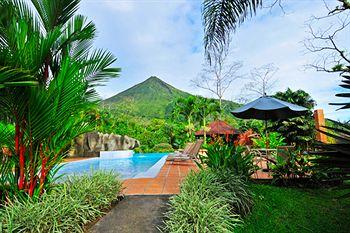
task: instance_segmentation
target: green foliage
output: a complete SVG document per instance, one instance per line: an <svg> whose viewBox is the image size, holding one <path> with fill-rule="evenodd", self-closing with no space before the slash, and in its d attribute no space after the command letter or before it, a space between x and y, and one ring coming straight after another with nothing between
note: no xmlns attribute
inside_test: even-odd
<svg viewBox="0 0 350 233"><path fill-rule="evenodd" d="M166 83L158 78L153 76L143 82L136 85L114 96L103 101L103 107L122 112L132 117L137 117L149 120L153 118L168 119L173 118L173 113L177 100L181 98L184 99L194 95L180 90ZM223 104L225 112L225 116L228 116L231 120L233 118L230 112L239 105L231 101L224 100ZM218 100L213 100L217 103L218 103Z"/></svg>
<svg viewBox="0 0 350 233"><path fill-rule="evenodd" d="M253 138L254 146L258 148L264 148L275 149L279 146L283 146L286 144L283 136L277 132L272 132L267 135L263 134L259 137L261 138Z"/></svg>
<svg viewBox="0 0 350 233"><path fill-rule="evenodd" d="M102 105L97 109L90 110L82 116L93 126L95 130L106 133L113 133L130 136L140 141L141 147L136 150L147 152L151 152L156 144L163 143L170 143L174 149L184 146L185 142L193 139L193 131L201 129L210 121L215 119L217 112L218 100L195 96L177 89L155 77L151 77L145 81L130 88L104 101ZM237 125L237 123L230 111L238 106L235 102L223 100L224 111L223 118L228 122Z"/></svg>
<svg viewBox="0 0 350 233"><path fill-rule="evenodd" d="M289 232L308 233L312 232L333 233L348 233L350 226L350 208L346 208L350 205L350 199L337 199L335 198L345 194L346 190L318 189L287 188L261 184L250 187L254 194L254 208L252 213L244 221L243 226L235 231L239 233L276 233Z"/></svg>
<svg viewBox="0 0 350 233"><path fill-rule="evenodd" d="M170 152L174 151L174 150L170 144L166 143L162 143L158 144L153 147L153 151L162 152Z"/></svg>
<svg viewBox="0 0 350 233"><path fill-rule="evenodd" d="M25 1L4 0L0 2L1 12L7 12L0 18L0 110L1 120L15 126L14 135L9 134L9 130L3 128L0 132L0 148L6 145L12 157L2 153L0 159L7 163L1 167L6 167L10 173L2 177L8 178L0 185L12 188L6 190L17 190L19 194L27 193L31 196L39 196L46 191L49 186L55 165L66 155L72 139L91 129L84 119L80 118L81 112L92 106L97 101L97 96L94 87L109 78L118 76L120 69L110 67L117 60L109 52L102 50L93 50L91 45L95 36L96 29L93 23L88 21L84 16L76 15L80 1L56 0L32 1L33 8Z"/></svg>
<svg viewBox="0 0 350 233"><path fill-rule="evenodd" d="M275 155L276 163L271 166L273 181L275 184L292 185L298 180L294 179L310 178L312 174L312 170L311 165L305 155L301 155L300 151L295 151L289 150L284 152L283 156Z"/></svg>
<svg viewBox="0 0 350 233"><path fill-rule="evenodd" d="M186 135L185 126L179 122L173 122L169 120L159 119L154 119L150 120L145 118L133 117L127 113L116 109L99 108L89 112L83 116L93 127L97 131L105 133L113 133L123 135L127 135L140 141L141 147L136 150L146 152L161 152L159 151L153 151L156 144L165 143L169 144L176 149L183 146L186 141Z"/></svg>
<svg viewBox="0 0 350 233"><path fill-rule="evenodd" d="M134 116L141 117L149 119L154 118L165 118L167 114L170 114L170 105L175 102L179 98L185 98L191 95L190 94L175 88L156 77L152 76L145 81L134 86L114 96L103 101L103 105L109 106L114 109L132 108L132 113L131 111L130 116Z"/></svg>
<svg viewBox="0 0 350 233"><path fill-rule="evenodd" d="M258 133L263 134L265 129L264 123L263 121L254 119L246 120L239 119L238 123L240 131L247 131L251 129L255 132Z"/></svg>
<svg viewBox="0 0 350 233"><path fill-rule="evenodd" d="M245 183L236 176L226 173L222 174L209 169L198 172L199 173L191 172L185 179L181 186L181 191L179 195L173 196L170 200L170 209L166 215L165 228L166 232L186 232L190 233L195 232L199 233L206 232L234 232L241 223L239 214L243 215L249 212L251 207L251 194L246 189Z"/></svg>
<svg viewBox="0 0 350 233"><path fill-rule="evenodd" d="M341 87L345 89L350 89L350 75L347 75L345 74L341 76L345 79L343 81L342 79L342 84L338 85ZM350 107L350 103L348 102L344 102L346 103L331 103L331 105L343 106L339 109L349 109ZM339 93L335 95L338 97L350 97L350 93ZM337 71L341 71L341 67L336 70ZM342 65L337 65L340 66Z"/></svg>
<svg viewBox="0 0 350 233"><path fill-rule="evenodd" d="M3 230L9 232L84 232L83 225L92 221L103 214L103 210L109 207L112 201L117 200L117 195L121 190L121 183L114 174L102 172L97 172L90 176L86 175L78 177L72 177L66 182L59 185L52 192L43 194L41 198L37 201L29 198L22 200L15 199L7 204L3 209L0 209L0 217Z"/></svg>
<svg viewBox="0 0 350 233"><path fill-rule="evenodd" d="M284 120L280 120L276 122L272 122L268 130L280 132L284 138L286 143L290 145L295 145L299 148L305 150L310 147L313 143L315 135L315 127L312 109L314 108L315 102L308 93L302 90L293 91L289 88L284 92L277 92L274 97L309 109L308 113L304 116Z"/></svg>
<svg viewBox="0 0 350 233"><path fill-rule="evenodd" d="M240 146L232 146L225 144L215 143L209 146L208 146L206 155L200 155L199 157L201 162L198 164L200 168L204 169L204 166L210 168L214 170L223 171L229 171L238 176L241 176L249 179L256 169L256 167L253 163L253 155L246 153L245 148Z"/></svg>
<svg viewBox="0 0 350 233"><path fill-rule="evenodd" d="M247 185L244 178L240 175L238 175L233 172L229 170L218 170L214 172L220 184L224 186L226 190L230 193L229 200L230 205L233 212L240 215L242 217L244 217L251 213L253 204L252 194Z"/></svg>
<svg viewBox="0 0 350 233"><path fill-rule="evenodd" d="M186 98L180 98L176 100L174 109L173 110L173 115L174 119L178 119L181 121L185 122L186 126L187 136L189 140L193 140L193 135L195 128L194 122L196 115L198 99L194 96L190 96Z"/></svg>
<svg viewBox="0 0 350 233"><path fill-rule="evenodd" d="M225 46L229 46L231 30L233 31L248 17L255 14L256 9L260 7L262 3L262 0L237 0L233 1L217 0L205 0L203 3L203 9L202 13L204 29L204 44L207 56L209 60L215 58L210 56L211 52L217 53L225 49Z"/></svg>

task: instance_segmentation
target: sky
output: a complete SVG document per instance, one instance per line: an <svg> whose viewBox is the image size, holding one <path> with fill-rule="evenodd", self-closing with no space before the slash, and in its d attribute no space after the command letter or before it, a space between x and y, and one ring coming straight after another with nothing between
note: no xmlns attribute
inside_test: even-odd
<svg viewBox="0 0 350 233"><path fill-rule="evenodd" d="M110 50L118 59L114 65L123 68L120 77L109 81L104 87L99 87L98 91L102 98L108 98L152 76L156 76L177 88L191 93L209 97L213 97L210 93L193 86L191 80L195 79L201 71L204 60L203 31L201 15L201 0L82 0L79 13L85 15L96 24L98 35L95 42L95 47ZM340 77L336 74L330 74L316 71L312 69L305 69L305 65L312 63L315 58L314 54L307 53L302 41L309 36L305 23L312 15L321 16L327 12L322 0L284 0L283 11L277 6L271 9L260 9L257 15L243 23L233 35L229 62L240 61L244 64L240 73L246 75L254 68L270 63L279 68L275 75L277 82L271 94L276 91L284 91L288 87L294 90L302 89L309 93L317 103L317 108L323 108L327 118L346 120L350 119L347 110L335 111L336 107L331 106L327 103L342 101L334 94L339 92ZM225 94L225 99L234 100L242 94L241 89L248 80L243 78L235 81ZM325 0L331 5L335 5L335 0Z"/></svg>

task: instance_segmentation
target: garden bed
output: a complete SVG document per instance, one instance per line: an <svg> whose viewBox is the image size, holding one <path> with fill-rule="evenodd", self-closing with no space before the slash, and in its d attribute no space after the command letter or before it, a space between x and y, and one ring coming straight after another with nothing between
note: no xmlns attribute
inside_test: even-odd
<svg viewBox="0 0 350 233"><path fill-rule="evenodd" d="M121 191L122 187L121 181L113 174L104 172L96 172L90 176L86 175L78 177L73 177L69 179L64 183L60 184L48 193L43 194L39 200L24 197L20 199L15 199L7 204L4 208L0 210L0 217L3 231L8 232L83 232L86 227L100 217L111 208L112 204L120 200L118 195Z"/></svg>

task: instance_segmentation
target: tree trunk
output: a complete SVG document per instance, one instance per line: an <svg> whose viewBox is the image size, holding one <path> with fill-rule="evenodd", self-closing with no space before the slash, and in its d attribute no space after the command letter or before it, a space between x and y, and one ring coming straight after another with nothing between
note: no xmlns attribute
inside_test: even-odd
<svg viewBox="0 0 350 233"><path fill-rule="evenodd" d="M207 141L206 140L207 136L206 138L207 134L206 136L206 120L204 116L203 121L203 132L204 132L203 136L204 142L204 144L205 146Z"/></svg>

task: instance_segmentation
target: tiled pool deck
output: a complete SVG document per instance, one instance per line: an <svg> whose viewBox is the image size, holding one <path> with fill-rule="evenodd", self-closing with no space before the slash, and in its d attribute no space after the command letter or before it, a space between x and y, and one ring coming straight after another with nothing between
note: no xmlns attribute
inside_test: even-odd
<svg viewBox="0 0 350 233"><path fill-rule="evenodd" d="M197 166L194 161L189 160L187 161L166 161L166 162L158 174L155 178L146 178L126 179L123 183L124 188L123 193L126 195L151 195L174 194L178 194L180 190L180 184L184 177L192 170L198 170Z"/></svg>
<svg viewBox="0 0 350 233"><path fill-rule="evenodd" d="M192 170L197 171L198 168L194 161L190 160L185 161L166 161L158 174L155 178L136 178L128 179L124 180L123 184L124 188L123 193L126 195L151 195L174 194L178 194L180 190L180 186L181 182L188 173ZM266 172L261 171L263 170L257 170L252 176L253 179L272 179L271 173ZM86 158L78 158L76 159L68 159L64 162L70 162L84 159ZM267 163L263 162L263 163L258 164L260 168L265 168Z"/></svg>
<svg viewBox="0 0 350 233"><path fill-rule="evenodd" d="M128 179L124 180L123 185L124 189L122 194L129 195L151 195L174 194L178 194L180 191L180 186L181 182L188 173L192 170L197 171L198 168L194 161L190 160L185 161L167 161L162 168L159 173L155 178L140 178ZM252 175L252 179L271 179L272 177L270 173L259 170ZM263 168L267 165L263 164ZM258 164L261 166L262 164Z"/></svg>

